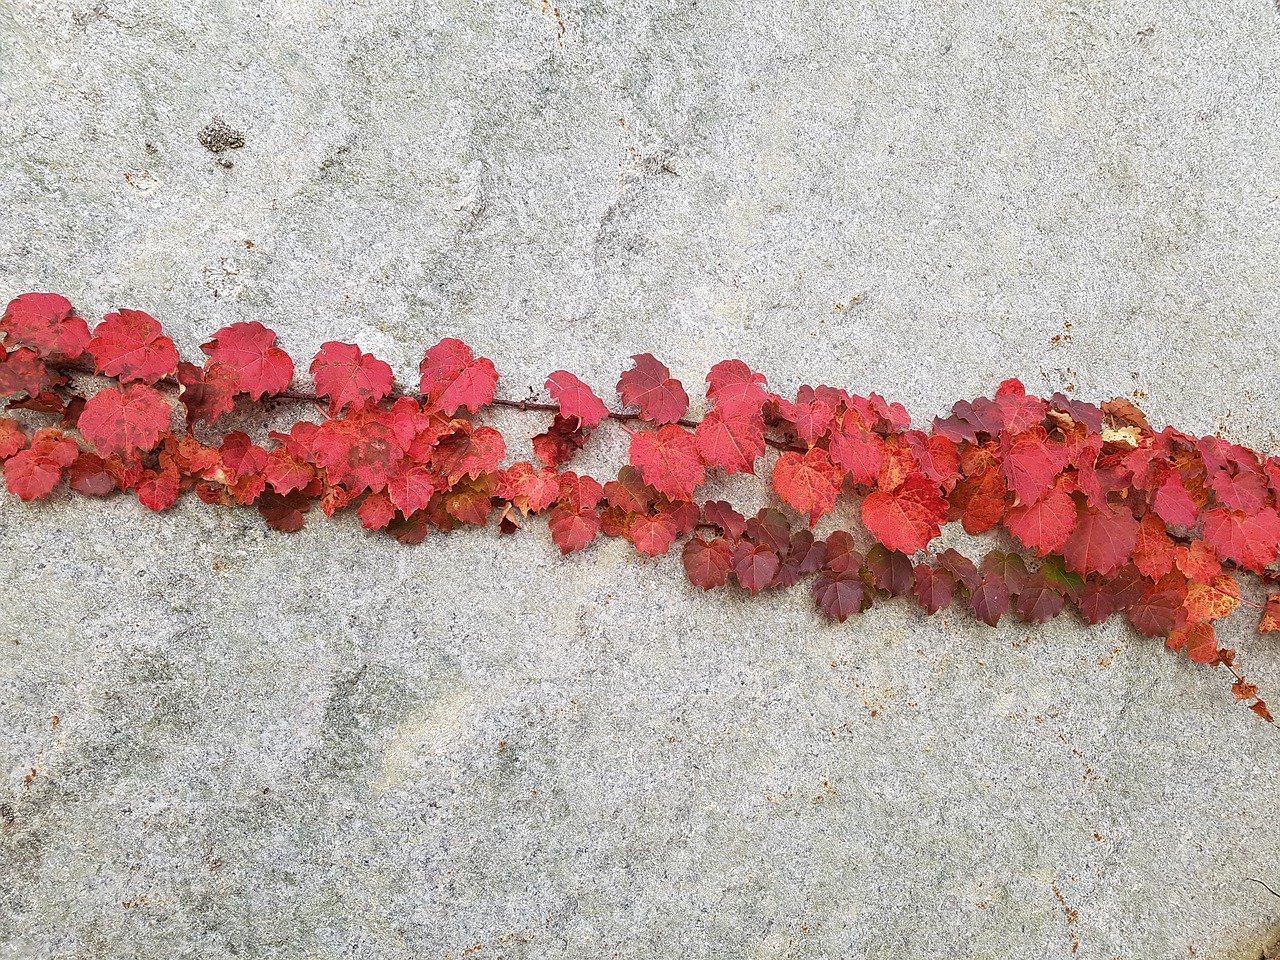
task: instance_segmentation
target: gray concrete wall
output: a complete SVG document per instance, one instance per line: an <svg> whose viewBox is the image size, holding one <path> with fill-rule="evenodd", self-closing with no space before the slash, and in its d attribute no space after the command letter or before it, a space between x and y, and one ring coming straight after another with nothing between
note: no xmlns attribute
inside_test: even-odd
<svg viewBox="0 0 1280 960"><path fill-rule="evenodd" d="M647 562L612 540L562 559L541 523L513 539L471 530L406 549L343 518L289 537L266 532L258 516L188 501L154 516L127 498L90 502L62 493L35 505L0 496L0 957L1255 957L1280 929L1280 902L1248 876L1280 888L1280 747L1275 730L1231 703L1223 676L1176 658L1117 624L978 627L964 614L926 619L910 604L887 604L840 627L819 620L804 592L749 597L693 590L674 556ZM410 380L425 345L457 335L499 364L502 395L519 397L563 366L607 394L630 353L655 351L694 392L711 363L735 355L767 373L775 390L821 381L898 398L922 421L1015 375L1035 391L1137 396L1154 421L1276 452L1280 364L1280 18L1270 2L741 2L161 2L0 0L0 272L6 293L52 288L94 317L120 305L154 312L189 357L217 326L257 318L276 328L301 367L324 339L358 341ZM1232 634L1254 677L1280 699L1280 645L1241 618ZM584 456L601 473L622 448L616 433ZM216 117L244 139L238 149L206 134ZM503 429L531 434L540 421L511 416Z"/></svg>

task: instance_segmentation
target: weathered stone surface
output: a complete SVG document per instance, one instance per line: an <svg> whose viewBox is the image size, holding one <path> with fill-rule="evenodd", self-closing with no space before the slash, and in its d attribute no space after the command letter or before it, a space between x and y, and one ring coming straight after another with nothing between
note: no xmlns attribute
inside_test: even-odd
<svg viewBox="0 0 1280 960"><path fill-rule="evenodd" d="M541 524L510 540L476 530L405 548L344 521L314 524L294 537L266 533L256 515L191 502L152 516L131 501L57 497L35 505L0 496L0 957L430 957L693 956L1256 957L1280 924L1280 903L1248 876L1280 888L1280 752L1275 731L1229 703L1224 681L1116 625L985 628L890 603L841 627L820 621L806 596L699 594L671 558L645 562L616 542L561 559ZM1137 395L1153 419L1275 450L1279 376L1280 21L1266 0L1185 7L1151 2L599 3L24 3L0 4L0 273L8 290L59 289L92 316L122 304L154 312L189 356L212 329L241 318L267 321L298 359L335 337L377 352L408 380L425 345L452 334L497 360L506 396L522 396L560 366L606 391L630 353L655 351L692 387L716 359L742 356L784 391L812 381L883 391L924 419L1015 374L1035 390ZM1260 683L1280 691L1280 646L1241 623L1233 637ZM600 468L621 448L618 435L583 456Z"/></svg>

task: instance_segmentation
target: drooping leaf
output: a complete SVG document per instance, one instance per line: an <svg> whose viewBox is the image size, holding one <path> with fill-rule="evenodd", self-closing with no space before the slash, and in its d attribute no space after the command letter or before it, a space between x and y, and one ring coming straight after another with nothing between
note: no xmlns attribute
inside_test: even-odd
<svg viewBox="0 0 1280 960"><path fill-rule="evenodd" d="M695 428L695 437L699 453L708 465L721 467L728 473L742 472L754 473L754 461L765 452L764 421L758 413L734 412L725 413L720 409L713 409Z"/></svg>
<svg viewBox="0 0 1280 960"><path fill-rule="evenodd" d="M836 572L824 570L814 580L812 591L817 606L825 615L842 623L850 616L862 610L865 594L863 580L854 571Z"/></svg>
<svg viewBox="0 0 1280 960"><path fill-rule="evenodd" d="M24 346L33 349L42 357L58 354L74 359L82 354L90 339L87 323L75 315L70 301L56 293L26 293L10 301L0 319L0 329L3 333L3 343L11 347Z"/></svg>
<svg viewBox="0 0 1280 960"><path fill-rule="evenodd" d="M724 586L733 566L734 550L724 538L718 537L708 541L700 537L694 537L686 542L682 550L682 562L688 578L693 585L705 590Z"/></svg>

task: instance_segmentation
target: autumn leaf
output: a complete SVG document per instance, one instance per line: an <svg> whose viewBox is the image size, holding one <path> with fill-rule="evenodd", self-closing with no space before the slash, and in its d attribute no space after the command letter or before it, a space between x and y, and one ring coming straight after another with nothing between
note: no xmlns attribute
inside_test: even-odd
<svg viewBox="0 0 1280 960"><path fill-rule="evenodd" d="M718 537L708 541L700 537L694 537L686 542L682 550L682 562L688 578L693 585L705 590L724 585L733 566L734 550L724 538Z"/></svg>
<svg viewBox="0 0 1280 960"><path fill-rule="evenodd" d="M812 591L815 602L820 610L828 617L842 623L850 616L862 609L865 596L865 586L859 575L854 571L836 572L823 571L815 578Z"/></svg>
<svg viewBox="0 0 1280 960"><path fill-rule="evenodd" d="M1109 508L1104 511L1082 502L1078 505L1076 527L1063 546L1062 552L1069 569L1084 575L1097 572L1105 577L1130 560L1137 539L1138 523L1127 510Z"/></svg>
<svg viewBox="0 0 1280 960"><path fill-rule="evenodd" d="M175 373L180 358L172 340L162 334L161 325L152 317L143 311L122 309L117 312L106 314L87 344L87 350L93 357L97 373L117 378L122 382L137 381L149 384Z"/></svg>
<svg viewBox="0 0 1280 960"><path fill-rule="evenodd" d="M87 322L74 315L71 302L61 295L50 293L26 293L10 301L0 319L0 331L4 331L3 342L10 347L23 346L33 349L42 357L58 354L73 360L82 354L90 339Z"/></svg>
<svg viewBox="0 0 1280 960"><path fill-rule="evenodd" d="M779 555L764 544L739 543L734 552L733 571L740 584L754 596L764 589L770 586L781 565Z"/></svg>
<svg viewBox="0 0 1280 960"><path fill-rule="evenodd" d="M764 375L753 371L741 360L731 359L718 362L711 369L706 378L708 384L707 397L718 411L727 417L745 416L751 418L759 414L768 395L766 390L767 382Z"/></svg>
<svg viewBox="0 0 1280 960"><path fill-rule="evenodd" d="M945 522L947 515L946 504L935 485L921 474L908 477L899 489L889 494L879 489L869 494L863 501L861 511L864 524L874 537L887 548L909 555L923 548L940 533L940 524Z"/></svg>
<svg viewBox="0 0 1280 960"><path fill-rule="evenodd" d="M235 322L219 330L201 348L209 357L205 367L206 378L224 379L235 386L235 393L247 393L255 400L287 390L294 372L293 361L283 349L275 345L276 334L258 321Z"/></svg>
<svg viewBox="0 0 1280 960"><path fill-rule="evenodd" d="M634 367L621 375L617 388L624 404L638 406L641 418L657 424L671 424L679 420L687 410L688 398L680 382L671 377L669 369L650 354L644 353L633 356Z"/></svg>
<svg viewBox="0 0 1280 960"><path fill-rule="evenodd" d="M35 398L50 383L48 371L44 362L34 349L21 347L6 353L0 348L0 396L10 396L23 393Z"/></svg>
<svg viewBox="0 0 1280 960"><path fill-rule="evenodd" d="M729 408L731 412L726 413L720 409L712 409L694 429L698 452L707 465L720 467L730 474L737 472L754 473L754 460L765 453L764 420L758 413L747 413L738 408Z"/></svg>
<svg viewBox="0 0 1280 960"><path fill-rule="evenodd" d="M566 419L576 418L580 427L587 430L592 429L608 417L609 412L603 401L586 384L573 374L562 370L550 374L545 383L545 387L560 408L560 416Z"/></svg>
<svg viewBox="0 0 1280 960"><path fill-rule="evenodd" d="M119 390L112 388L103 389L88 399L79 419L79 429L82 435L102 453L128 457L138 450L151 450L158 444L162 435L168 430L171 410L171 406L153 387L132 383Z"/></svg>
<svg viewBox="0 0 1280 960"><path fill-rule="evenodd" d="M705 468L699 456L694 434L680 426L668 424L655 431L639 431L631 437L629 461L639 469L645 482L659 492L673 499L690 500L696 487L705 479Z"/></svg>
<svg viewBox="0 0 1280 960"><path fill-rule="evenodd" d="M629 531L629 537L636 549L648 556L656 556L666 553L677 535L677 529L672 519L664 515L650 516L638 515L632 521Z"/></svg>
<svg viewBox="0 0 1280 960"><path fill-rule="evenodd" d="M810 526L814 526L819 518L832 509L839 493L844 471L834 464L825 450L814 447L802 455L790 451L782 454L775 465L772 475L773 487L784 502L801 512L808 513Z"/></svg>
<svg viewBox="0 0 1280 960"><path fill-rule="evenodd" d="M1004 521L1007 529L1025 545L1041 554L1057 551L1064 544L1075 528L1077 521L1077 509L1070 496L1061 485L1054 485L1051 490L1031 503L1010 507L1006 512Z"/></svg>
<svg viewBox="0 0 1280 960"><path fill-rule="evenodd" d="M8 490L24 502L46 497L60 481L63 470L73 464L79 454L79 449L74 440L63 436L57 429L48 428L37 431L29 446L6 459L3 468L3 473Z"/></svg>
<svg viewBox="0 0 1280 960"><path fill-rule="evenodd" d="M379 401L389 395L393 386L393 374L390 365L368 353L364 353L357 345L329 340L323 344L308 368L315 382L317 396L329 397L329 416L334 416L347 405Z"/></svg>
<svg viewBox="0 0 1280 960"><path fill-rule="evenodd" d="M551 509L549 516L549 525L553 539L563 554L582 549L594 538L600 527L600 514L595 508L578 508L564 504L559 504Z"/></svg>

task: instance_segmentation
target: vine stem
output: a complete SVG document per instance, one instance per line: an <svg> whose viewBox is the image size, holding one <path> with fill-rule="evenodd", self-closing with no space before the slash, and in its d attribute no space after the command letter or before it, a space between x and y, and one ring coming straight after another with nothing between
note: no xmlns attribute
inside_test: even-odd
<svg viewBox="0 0 1280 960"><path fill-rule="evenodd" d="M496 397L487 405L516 410L559 413L560 407L558 403L529 400L514 400ZM264 402L270 400L320 404L327 404L325 399L312 394L286 390L263 398ZM50 364L49 368L65 372L98 375L94 369L78 362L67 362L60 364ZM638 413L606 410L607 418L623 423L641 421L645 419ZM807 448L766 436L763 442L781 451L805 452ZM408 397L421 402L426 398L420 393L394 390L384 399L391 400ZM167 376L156 382L175 389L181 387L176 376ZM674 422L688 429L696 429L700 421L682 418Z"/></svg>

